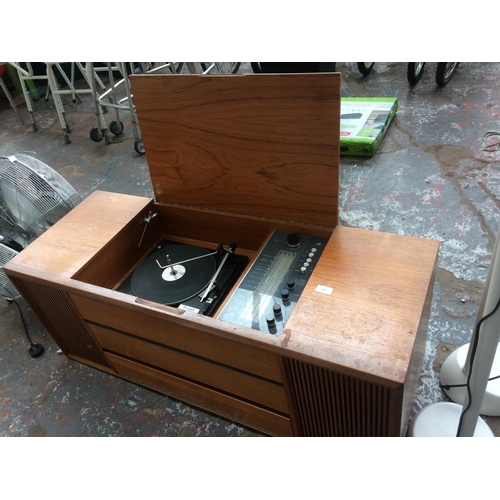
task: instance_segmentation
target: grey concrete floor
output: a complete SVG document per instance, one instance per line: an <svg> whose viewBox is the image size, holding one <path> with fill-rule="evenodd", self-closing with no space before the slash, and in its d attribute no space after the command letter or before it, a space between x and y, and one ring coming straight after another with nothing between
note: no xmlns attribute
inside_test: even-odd
<svg viewBox="0 0 500 500"><path fill-rule="evenodd" d="M399 109L377 153L371 158L341 157L340 200L339 204L341 225L436 239L441 242L426 351L414 404L414 413L435 402L449 400L439 387L439 370L442 361L452 350L470 341L500 219L500 150L496 145L500 136L500 63L461 63L457 73L444 88L435 85L435 63L428 63L421 81L412 88L406 80L406 63L376 63L371 73L363 78L355 63L337 63L337 70L343 74L342 92L344 96L371 96L398 97ZM0 304L0 436L259 436L256 432L130 383L67 359L58 353L56 345L26 305L22 304L31 337L45 347L45 353L35 360L27 354L28 346L17 309L3 300ZM133 148L134 138L127 111L120 114L126 130L109 144L90 141L89 130L97 124L90 96L82 93L82 103L66 102L67 119L72 129L70 145L65 143L52 100L39 100L35 115L40 130L33 133L24 102L16 98L26 123L22 125L5 99L0 99L0 156L29 151L63 175L84 198L96 189L148 196L154 196L147 169L147 155L139 156ZM500 435L499 417L487 417L487 422L496 435ZM240 72L252 72L249 63L243 63ZM113 111L108 111L106 121L115 119Z"/></svg>

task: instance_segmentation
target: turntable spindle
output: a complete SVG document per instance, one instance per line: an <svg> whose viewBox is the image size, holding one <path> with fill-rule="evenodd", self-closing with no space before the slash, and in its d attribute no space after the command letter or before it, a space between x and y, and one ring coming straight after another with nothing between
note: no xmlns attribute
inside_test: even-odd
<svg viewBox="0 0 500 500"><path fill-rule="evenodd" d="M167 261L167 268L170 267L170 273L171 275L175 275L178 273L172 265L169 255L167 253L166 257Z"/></svg>

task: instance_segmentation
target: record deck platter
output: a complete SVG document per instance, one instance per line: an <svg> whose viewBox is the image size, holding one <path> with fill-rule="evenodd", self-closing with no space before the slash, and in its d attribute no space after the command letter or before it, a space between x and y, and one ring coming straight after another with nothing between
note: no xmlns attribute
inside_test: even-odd
<svg viewBox="0 0 500 500"><path fill-rule="evenodd" d="M200 247L176 242L164 239L155 248L139 265L117 290L119 291L158 303L174 306L205 315L210 315L227 293L244 269L248 261L247 257L235 254L236 245L233 241L226 249L221 242L215 251Z"/></svg>

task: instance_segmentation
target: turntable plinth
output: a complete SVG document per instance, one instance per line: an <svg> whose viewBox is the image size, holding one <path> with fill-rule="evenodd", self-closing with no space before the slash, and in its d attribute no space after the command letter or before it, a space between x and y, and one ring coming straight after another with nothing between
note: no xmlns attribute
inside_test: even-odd
<svg viewBox="0 0 500 500"><path fill-rule="evenodd" d="M163 76L131 78L156 199L96 191L4 267L7 274L68 357L195 405L273 436L401 436L406 432L424 351L438 248L436 241L337 226L340 74L301 75ZM281 335L274 335L217 319L217 310L212 317L138 298L117 290L162 238L214 250L220 242L237 241L237 251L253 261L274 229L329 239ZM144 221L150 212L157 214L144 230Z"/></svg>

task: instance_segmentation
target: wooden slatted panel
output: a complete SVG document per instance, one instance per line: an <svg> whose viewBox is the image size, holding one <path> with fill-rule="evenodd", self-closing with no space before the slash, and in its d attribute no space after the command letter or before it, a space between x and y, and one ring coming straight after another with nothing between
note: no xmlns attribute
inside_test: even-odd
<svg viewBox="0 0 500 500"><path fill-rule="evenodd" d="M38 283L11 277L17 288L61 348L65 353L80 357L102 366L112 368L84 322L79 315L73 304L64 292Z"/></svg>
<svg viewBox="0 0 500 500"><path fill-rule="evenodd" d="M178 377L161 370L109 353L108 356L119 374L133 381L179 399L193 405L215 413L229 419L271 435L290 437L293 433L290 421L288 417L257 406L253 404Z"/></svg>
<svg viewBox="0 0 500 500"><path fill-rule="evenodd" d="M171 314L160 317L149 314L147 310L139 307L128 308L117 302L112 304L71 293L71 298L83 317L90 322L117 330L161 344L250 373L282 384L282 377L278 358L275 354L225 338L202 331L198 329L198 322L180 320ZM176 311L182 314L180 310L172 309Z"/></svg>
<svg viewBox="0 0 500 500"><path fill-rule="evenodd" d="M129 335L95 325L89 325L99 344L104 350L118 354L169 372L173 374L245 399L286 414L288 410L286 399L282 385L229 367L219 363L170 348Z"/></svg>
<svg viewBox="0 0 500 500"><path fill-rule="evenodd" d="M284 359L289 378L292 394L295 401L299 427L301 435L309 437L366 437L387 436L389 431L388 419L389 415L389 392L386 388L348 376L337 373L312 365L291 359Z"/></svg>

